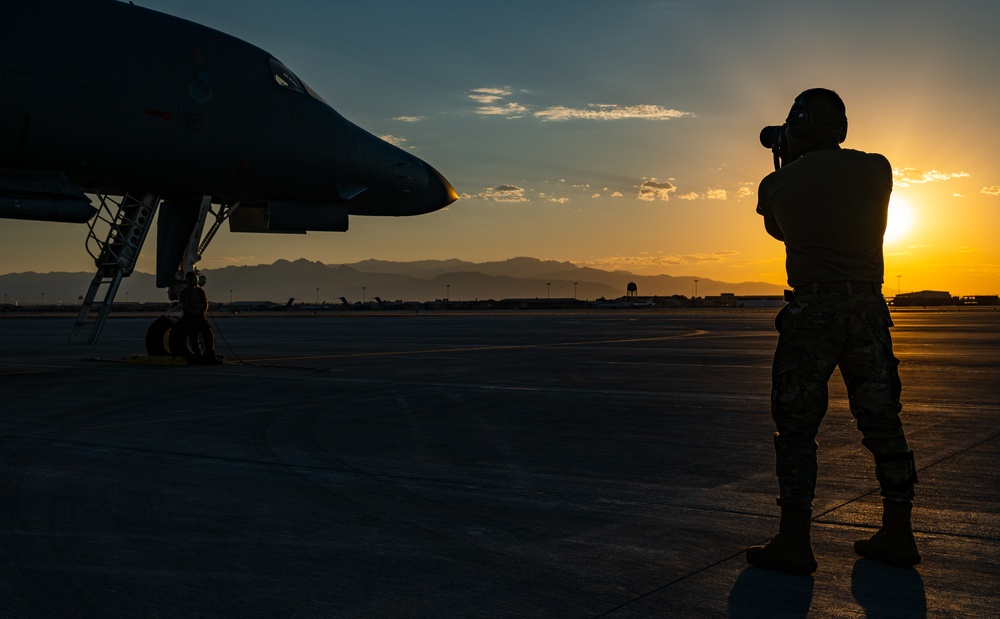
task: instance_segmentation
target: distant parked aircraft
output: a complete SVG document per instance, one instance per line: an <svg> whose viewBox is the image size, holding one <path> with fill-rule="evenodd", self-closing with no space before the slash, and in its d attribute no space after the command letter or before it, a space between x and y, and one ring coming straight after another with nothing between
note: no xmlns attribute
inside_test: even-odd
<svg viewBox="0 0 1000 619"><path fill-rule="evenodd" d="M454 188L431 165L351 124L271 54L239 39L188 21L115 0L4 0L0 5L0 143L0 217L89 224L88 248L98 268L71 336L71 343L95 343L122 278L130 275L157 210L156 284L176 299L186 272L192 271L221 224L228 220L232 232L304 233L308 231L347 231L350 215L409 216L440 210L458 198ZM173 320L157 320L146 337L150 354L169 353Z"/></svg>

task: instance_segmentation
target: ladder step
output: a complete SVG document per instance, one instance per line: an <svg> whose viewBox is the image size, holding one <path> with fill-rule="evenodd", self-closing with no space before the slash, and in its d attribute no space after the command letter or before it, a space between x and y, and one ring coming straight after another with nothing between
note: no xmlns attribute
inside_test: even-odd
<svg viewBox="0 0 1000 619"><path fill-rule="evenodd" d="M94 345L98 340L103 324L110 312L112 304L123 275L120 269L103 268L99 270L92 282L85 297L70 336L70 344ZM102 287L106 287L103 301L94 304L99 292Z"/></svg>
<svg viewBox="0 0 1000 619"><path fill-rule="evenodd" d="M98 251L90 253L95 259L97 271L85 297L69 338L69 344L93 345L97 343L122 279L132 273L145 239L153 220L153 214L159 202L159 197L148 193L140 200L126 194L117 205L117 212L110 218L96 217L95 221L103 221L109 225L106 237L103 241L98 237L92 223L88 240L88 251L92 240L97 245ZM102 209L111 210L102 197ZM104 291L101 300L97 301L102 287Z"/></svg>

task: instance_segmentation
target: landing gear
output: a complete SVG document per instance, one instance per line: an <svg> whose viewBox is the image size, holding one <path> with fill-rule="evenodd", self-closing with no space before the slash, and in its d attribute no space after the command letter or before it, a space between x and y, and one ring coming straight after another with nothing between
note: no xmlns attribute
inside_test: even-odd
<svg viewBox="0 0 1000 619"><path fill-rule="evenodd" d="M203 344L200 336L196 329L192 332L187 323L183 321L178 321L174 326L169 335L169 340L171 355L185 357L191 363L200 362L203 358L200 352L203 348Z"/></svg>
<svg viewBox="0 0 1000 619"><path fill-rule="evenodd" d="M191 364L219 364L224 362L221 356L215 355L202 333L197 329L192 329L188 323L170 316L161 316L152 323L146 332L146 351L151 356L166 356L183 357ZM206 354L201 354L201 350L206 350Z"/></svg>
<svg viewBox="0 0 1000 619"><path fill-rule="evenodd" d="M206 195L200 200L200 206L190 201L167 201L162 206L158 225L160 233L157 260L157 287L168 288L168 299L178 302L182 292L188 285L186 275L191 272L197 273L195 265L222 224L237 207L239 203L225 203L220 205L218 211L213 211L211 197ZM147 353L151 356L163 356L184 357L189 363L210 364L224 363L223 359L215 354L213 328L203 319L193 319L189 316L183 319L173 316L162 316L153 322L147 330L145 342ZM202 235L208 215L213 215L215 221L203 239ZM204 276L200 276L196 284L203 286L205 282Z"/></svg>
<svg viewBox="0 0 1000 619"><path fill-rule="evenodd" d="M151 356L175 356L184 357L191 361L200 357L192 345L189 331L181 320L170 316L161 316L152 323L147 331L145 341L147 353ZM198 337L197 333L193 336Z"/></svg>
<svg viewBox="0 0 1000 619"><path fill-rule="evenodd" d="M161 201L159 195L135 192L118 196L96 194L102 205L90 224L87 248L94 258L98 270L85 297L70 336L70 344L96 344L122 279L132 273L141 249ZM184 275L193 269L221 226L239 206L239 202L223 202L213 211L211 195L204 195L199 201L164 202L160 208L157 262L157 287L169 288L168 297L176 302L179 291L184 288ZM172 350L191 350L191 344L181 345L182 337L171 346L171 333L178 322L177 318L165 316L153 322L146 334L146 350L152 356L172 355ZM202 240L205 223L210 214L215 220ZM97 298L103 289L103 299Z"/></svg>
<svg viewBox="0 0 1000 619"><path fill-rule="evenodd" d="M146 350L150 356L164 356L171 355L171 349L170 342L174 325L178 322L177 319L165 316L161 316L152 323L147 331L145 340Z"/></svg>

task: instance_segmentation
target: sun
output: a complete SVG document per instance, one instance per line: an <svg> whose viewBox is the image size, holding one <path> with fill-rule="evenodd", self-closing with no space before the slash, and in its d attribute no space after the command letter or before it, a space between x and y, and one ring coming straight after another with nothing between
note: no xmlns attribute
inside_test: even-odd
<svg viewBox="0 0 1000 619"><path fill-rule="evenodd" d="M887 224L883 239L883 244L892 244L900 242L906 237L913 225L914 221L914 210L907 200L897 195L892 195L888 207L888 213Z"/></svg>

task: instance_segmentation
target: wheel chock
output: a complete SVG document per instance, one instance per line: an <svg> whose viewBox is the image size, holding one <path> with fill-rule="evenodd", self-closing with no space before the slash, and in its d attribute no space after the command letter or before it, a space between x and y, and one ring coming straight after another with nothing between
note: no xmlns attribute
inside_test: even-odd
<svg viewBox="0 0 1000 619"><path fill-rule="evenodd" d="M170 366L181 366L188 365L188 361L185 357L177 356L157 356L133 354L129 355L125 358L125 363L132 364Z"/></svg>

